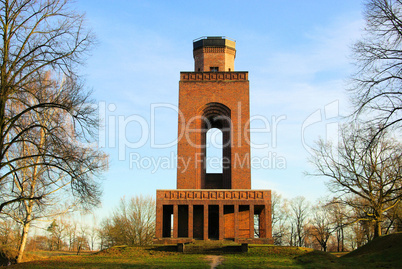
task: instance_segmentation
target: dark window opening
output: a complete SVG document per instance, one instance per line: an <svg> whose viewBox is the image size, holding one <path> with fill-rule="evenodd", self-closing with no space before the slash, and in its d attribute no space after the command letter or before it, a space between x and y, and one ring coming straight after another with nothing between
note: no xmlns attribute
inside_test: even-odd
<svg viewBox="0 0 402 269"><path fill-rule="evenodd" d="M208 210L208 238L211 239L219 239L219 205L209 205Z"/></svg>
<svg viewBox="0 0 402 269"><path fill-rule="evenodd" d="M210 67L210 72L218 72L219 71L219 67Z"/></svg>
<svg viewBox="0 0 402 269"><path fill-rule="evenodd" d="M204 235L204 209L203 205L194 205L193 210L193 238L202 240Z"/></svg>
<svg viewBox="0 0 402 269"><path fill-rule="evenodd" d="M173 205L163 205L163 224L162 222L163 228L163 237L172 237L173 233Z"/></svg>
<svg viewBox="0 0 402 269"><path fill-rule="evenodd" d="M178 205L178 237L188 237L188 205Z"/></svg>

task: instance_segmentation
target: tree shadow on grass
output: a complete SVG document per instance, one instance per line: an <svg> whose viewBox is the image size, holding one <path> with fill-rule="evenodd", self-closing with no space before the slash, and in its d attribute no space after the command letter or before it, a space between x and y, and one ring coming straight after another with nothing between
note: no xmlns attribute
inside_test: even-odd
<svg viewBox="0 0 402 269"><path fill-rule="evenodd" d="M168 245L164 246L158 246L150 247L149 250L163 252L177 252L177 246L175 245Z"/></svg>
<svg viewBox="0 0 402 269"><path fill-rule="evenodd" d="M241 253L242 251L241 246L231 246L213 247L193 246L186 244L185 247L184 253L191 254L214 254L218 255L221 254L232 254ZM150 247L149 250L163 252L178 252L177 247L176 245L169 245L165 246L160 246Z"/></svg>
<svg viewBox="0 0 402 269"><path fill-rule="evenodd" d="M315 250L314 250L298 256L294 258L297 262L297 263L303 267L308 268L340 268L340 264L338 262L338 258L335 256L329 253L321 251Z"/></svg>

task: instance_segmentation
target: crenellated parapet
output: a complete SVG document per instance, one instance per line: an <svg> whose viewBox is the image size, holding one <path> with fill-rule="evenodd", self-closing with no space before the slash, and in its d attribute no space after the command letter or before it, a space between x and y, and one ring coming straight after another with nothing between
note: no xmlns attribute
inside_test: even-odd
<svg viewBox="0 0 402 269"><path fill-rule="evenodd" d="M224 190L218 189L216 190L210 189L208 190L157 190L157 199L160 200L209 200L248 200L246 201L255 200L259 200L263 201L271 197L271 190Z"/></svg>
<svg viewBox="0 0 402 269"><path fill-rule="evenodd" d="M180 80L183 81L222 81L226 80L231 81L248 81L248 72L244 71L239 71L237 72L181 72L180 75Z"/></svg>

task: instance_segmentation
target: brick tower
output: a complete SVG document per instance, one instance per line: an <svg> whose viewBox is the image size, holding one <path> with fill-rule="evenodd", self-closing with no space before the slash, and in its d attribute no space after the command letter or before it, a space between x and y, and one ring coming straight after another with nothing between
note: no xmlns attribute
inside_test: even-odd
<svg viewBox="0 0 402 269"><path fill-rule="evenodd" d="M177 178L177 190L157 190L156 243L181 244L193 241L194 239L205 240L213 239L218 240L226 239L245 244L250 243L272 243L271 222L271 190L251 190L249 123L249 89L248 72L234 72L234 60L236 55L235 41L222 37L203 37L193 41L193 52L195 63L195 72L181 72L179 87L178 161ZM218 128L222 133L222 173L207 173L207 140L207 132L213 128Z"/></svg>

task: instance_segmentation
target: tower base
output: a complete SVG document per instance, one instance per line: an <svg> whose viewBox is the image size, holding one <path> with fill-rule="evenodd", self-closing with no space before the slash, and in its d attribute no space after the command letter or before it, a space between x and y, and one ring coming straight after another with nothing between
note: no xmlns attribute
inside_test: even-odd
<svg viewBox="0 0 402 269"><path fill-rule="evenodd" d="M185 190L181 189L179 190L157 190L157 200L156 231L154 243L161 244L179 244L192 242L194 240L231 240L237 243L244 244L269 244L273 242L272 238L271 223L271 190L238 190L210 189L206 190L192 189Z"/></svg>

